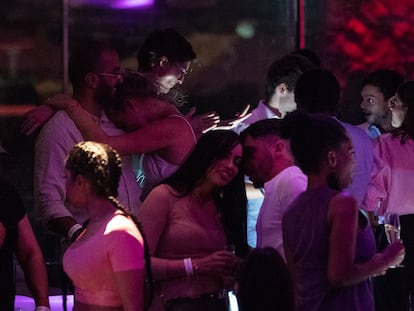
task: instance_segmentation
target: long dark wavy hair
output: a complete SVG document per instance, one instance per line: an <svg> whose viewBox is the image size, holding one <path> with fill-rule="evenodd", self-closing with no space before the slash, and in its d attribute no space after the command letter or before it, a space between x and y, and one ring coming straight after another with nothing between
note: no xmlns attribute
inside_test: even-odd
<svg viewBox="0 0 414 311"><path fill-rule="evenodd" d="M228 155L234 147L240 144L240 137L236 133L226 130L213 130L202 135L191 154L178 170L163 182L167 184L177 191L180 196L185 196L190 194L198 184L205 176L209 168L217 161ZM222 222L227 234L228 243L235 245L236 254L240 256L246 255L248 251L246 230L246 207L247 201L244 186L243 172L240 166L237 176L227 185L221 189L217 189L213 195L216 206L221 217Z"/></svg>
<svg viewBox="0 0 414 311"><path fill-rule="evenodd" d="M118 189L120 177L122 173L121 166L121 157L114 149L107 145L89 141L85 141L77 144L69 153L66 162L66 169L68 169L73 177L80 175L87 179L96 195L106 198L119 210L121 211L123 215L132 220L138 229L143 239L144 245L144 255L147 281L151 289L148 294L147 308L151 302L153 294L153 281L150 258L149 249L145 235L141 225L134 215L133 215L122 206L116 198L118 194Z"/></svg>

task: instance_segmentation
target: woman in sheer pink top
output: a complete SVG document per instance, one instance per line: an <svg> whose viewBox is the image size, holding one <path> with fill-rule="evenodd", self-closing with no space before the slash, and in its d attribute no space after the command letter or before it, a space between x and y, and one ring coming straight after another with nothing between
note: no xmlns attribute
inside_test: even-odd
<svg viewBox="0 0 414 311"><path fill-rule="evenodd" d="M390 133L380 136L378 143L374 149L374 169L372 177L364 203L366 210L377 215L381 218L385 213L397 213L400 219L401 227L401 238L406 250L404 268L390 269L385 276L375 280L374 285L376 301L378 310L408 310L408 305L410 300L409 295L414 293L414 193L413 189L414 173L414 81L408 81L401 84L390 104L390 108L392 115L392 125L395 129ZM374 226L377 225L374 219Z"/></svg>

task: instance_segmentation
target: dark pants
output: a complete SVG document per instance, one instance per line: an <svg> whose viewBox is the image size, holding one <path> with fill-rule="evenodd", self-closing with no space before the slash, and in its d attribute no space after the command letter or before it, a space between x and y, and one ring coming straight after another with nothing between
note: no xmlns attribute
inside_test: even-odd
<svg viewBox="0 0 414 311"><path fill-rule="evenodd" d="M401 238L405 247L406 254L403 263L404 267L400 268L392 268L388 269L386 275L373 278L374 292L376 311L383 311L388 310L403 311L414 310L413 302L414 298L414 215L404 215L400 216L401 230Z"/></svg>

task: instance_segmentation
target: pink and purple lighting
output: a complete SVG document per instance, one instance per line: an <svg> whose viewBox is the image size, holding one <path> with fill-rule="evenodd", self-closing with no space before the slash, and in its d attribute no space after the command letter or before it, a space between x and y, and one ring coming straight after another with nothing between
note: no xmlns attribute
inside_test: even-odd
<svg viewBox="0 0 414 311"><path fill-rule="evenodd" d="M118 9L139 8L142 7L148 7L153 5L154 4L154 0L119 0L117 1L112 1L113 3L113 5L111 5L111 8Z"/></svg>
<svg viewBox="0 0 414 311"><path fill-rule="evenodd" d="M98 6L116 9L144 8L147 7L154 5L154 0L72 0L70 3L75 6L84 5Z"/></svg>

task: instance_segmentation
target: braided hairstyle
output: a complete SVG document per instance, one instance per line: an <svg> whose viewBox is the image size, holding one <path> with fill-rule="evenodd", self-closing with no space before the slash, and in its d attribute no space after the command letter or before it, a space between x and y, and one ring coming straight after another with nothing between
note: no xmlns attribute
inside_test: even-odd
<svg viewBox="0 0 414 311"><path fill-rule="evenodd" d="M144 247L144 255L147 281L149 285L149 290L147 304L147 308L151 302L153 295L153 281L150 258L149 249L145 235L142 226L134 215L133 215L122 206L116 198L118 194L118 189L120 177L122 173L121 166L121 157L114 149L107 145L89 141L85 141L77 144L69 153L66 162L66 168L70 171L72 176L81 175L87 179L96 195L105 197L125 216L132 220L138 229L143 239Z"/></svg>

